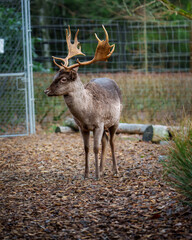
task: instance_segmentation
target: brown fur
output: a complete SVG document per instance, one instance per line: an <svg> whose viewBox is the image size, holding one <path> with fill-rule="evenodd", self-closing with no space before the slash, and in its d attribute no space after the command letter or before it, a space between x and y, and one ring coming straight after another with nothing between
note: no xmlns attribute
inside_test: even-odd
<svg viewBox="0 0 192 240"><path fill-rule="evenodd" d="M105 78L101 78L99 79L94 79L89 82L85 87L85 89L89 90L92 94L95 100L98 100L104 103L107 103L114 100L118 100L121 99L121 94L120 90L117 85L113 80ZM112 83L108 86L102 86L101 84L97 83L97 80L100 80L101 83L102 79L104 81L109 81Z"/></svg>
<svg viewBox="0 0 192 240"><path fill-rule="evenodd" d="M104 157L106 149L106 143L107 139L106 135L105 130L108 130L110 135L110 143L112 152L113 166L114 173L118 173L114 150L114 135L118 126L120 116L121 108L121 94L120 90L117 85L113 80L105 78L100 78L94 79L84 86L80 80L76 68L68 72L64 70L60 70L56 75L52 84L44 92L49 96L55 96L64 95L64 99L80 129L84 141L85 157L85 177L88 177L89 173L89 159L88 155L89 151L89 132L93 130L94 138L94 151L95 155L96 175L97 180L100 175L98 168L98 156L99 146L102 142L102 148L100 169L103 173L103 165Z"/></svg>

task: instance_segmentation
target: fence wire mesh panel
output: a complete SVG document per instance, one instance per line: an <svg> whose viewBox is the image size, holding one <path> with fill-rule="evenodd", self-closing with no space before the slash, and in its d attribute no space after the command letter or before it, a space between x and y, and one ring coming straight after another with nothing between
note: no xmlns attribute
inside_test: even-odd
<svg viewBox="0 0 192 240"><path fill-rule="evenodd" d="M30 16L29 0L0 0L0 136L11 136L24 135L35 132L35 122L33 100L33 88L32 67L32 63L30 31Z"/></svg>
<svg viewBox="0 0 192 240"><path fill-rule="evenodd" d="M166 123L162 121L176 121L181 119L182 113L191 114L191 102L192 98L190 90L192 86L192 23L189 21L179 21L163 22L155 21L151 22L131 21L117 21L111 22L75 19L69 19L33 16L32 20L33 22L32 28L34 52L34 70L45 74L35 73L35 79L37 120L40 122L58 122L68 112L63 103L63 98L49 99L40 94L41 88L46 88L52 80L53 76L52 72L58 70L52 61L52 56L63 57L67 56L67 46L65 38L65 30L70 24L73 39L78 28L79 32L78 38L82 47L82 51L87 56L78 56L80 61L92 60L97 44L97 40L94 35L95 32L101 40L105 38L104 32L101 25L104 24L108 32L110 44L116 43L115 51L109 61L80 67L79 71L84 82L88 82L91 78L107 76L116 80L123 92L123 103L124 107L122 115L122 121L156 122L161 123ZM76 59L70 61L70 64L75 63Z"/></svg>

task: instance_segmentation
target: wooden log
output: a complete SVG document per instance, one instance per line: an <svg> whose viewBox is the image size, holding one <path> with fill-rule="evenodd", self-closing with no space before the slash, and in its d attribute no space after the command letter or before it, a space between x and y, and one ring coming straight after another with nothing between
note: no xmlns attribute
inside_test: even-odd
<svg viewBox="0 0 192 240"><path fill-rule="evenodd" d="M143 134L145 130L149 125L145 124L131 124L123 123L119 123L118 130L117 128L117 133L121 133L136 134ZM64 123L64 125L71 128L75 131L79 131L79 129L76 123L73 118L67 118ZM62 129L59 131L62 132ZM58 128L57 131L59 132Z"/></svg>
<svg viewBox="0 0 192 240"><path fill-rule="evenodd" d="M143 135L142 140L147 142L151 141L156 143L161 141L164 140L166 141L170 139L172 135L171 132L171 130L175 129L177 127L169 127L161 125L138 124L119 123L118 130L117 128L117 133L137 134ZM55 132L59 132L63 133L70 132L79 131L79 129L75 121L71 118L67 118L65 121L65 126L63 127L61 126L56 128Z"/></svg>
<svg viewBox="0 0 192 240"><path fill-rule="evenodd" d="M143 134L146 129L149 125L145 124L133 124L123 123L119 123L118 130L117 128L117 133L121 133L136 134Z"/></svg>

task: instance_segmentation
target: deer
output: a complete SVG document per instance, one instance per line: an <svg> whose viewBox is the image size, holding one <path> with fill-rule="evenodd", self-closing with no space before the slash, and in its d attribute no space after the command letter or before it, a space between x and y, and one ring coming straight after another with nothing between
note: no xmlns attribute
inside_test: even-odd
<svg viewBox="0 0 192 240"><path fill-rule="evenodd" d="M118 169L115 154L115 148L114 139L116 131L118 127L122 107L121 100L121 91L117 84L114 80L107 78L96 78L84 85L80 79L78 72L79 67L91 64L100 61L107 61L114 51L115 49L115 44L111 45L109 43L109 39L107 31L103 25L102 26L105 33L106 40L100 40L95 32L95 36L98 42L93 59L89 61L81 62L77 59L73 65L69 66L69 59L77 55L86 55L81 52L81 48L80 43L77 38L79 30L79 28L75 34L74 43L71 43L71 34L70 25L66 31L66 39L68 50L68 54L66 58L61 58L52 56L54 64L59 67L59 70L54 77L53 81L49 87L43 92L48 96L59 96L63 95L64 100L70 111L75 121L78 126L82 136L84 145L85 161L85 168L84 179L89 178L89 154L90 146L89 148L90 132L93 131L93 148L95 160L95 178L98 179L103 175L104 167L104 162L108 138L107 131L108 133L112 156L112 161L113 165L112 170L114 175L118 175ZM100 165L99 162L99 149L101 143L101 150ZM60 60L60 65L55 61Z"/></svg>

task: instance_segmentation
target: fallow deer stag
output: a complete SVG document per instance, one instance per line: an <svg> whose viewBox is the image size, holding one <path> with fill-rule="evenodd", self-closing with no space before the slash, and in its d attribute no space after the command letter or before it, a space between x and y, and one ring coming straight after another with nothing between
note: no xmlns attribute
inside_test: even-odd
<svg viewBox="0 0 192 240"><path fill-rule="evenodd" d="M107 78L100 78L92 79L89 83L84 86L79 77L77 72L79 66L88 65L100 61L106 61L113 53L115 48L115 44L109 46L109 39L108 34L104 26L102 26L105 32L106 40L100 40L95 33L95 35L98 42L94 57L91 61L81 62L77 59L78 62L68 67L68 60L77 55L84 55L81 51L80 43L78 42L77 37L79 30L76 33L73 45L71 42L71 31L69 26L66 30L66 38L68 49L68 54L66 58L53 57L53 61L60 69L55 76L51 85L44 92L49 96L58 96L63 95L66 103L76 122L80 129L84 141L85 161L85 178L89 178L89 141L90 131L93 131L95 163L96 172L96 179L100 179L100 173L103 174L104 160L108 138L106 132L108 130L110 137L110 142L113 164L113 171L116 175L118 171L114 148L114 136L118 126L121 109L121 95L120 90L115 81ZM102 144L102 148L100 166L100 172L99 169L99 164L98 155L100 142ZM61 66L55 61L56 59L62 61Z"/></svg>

